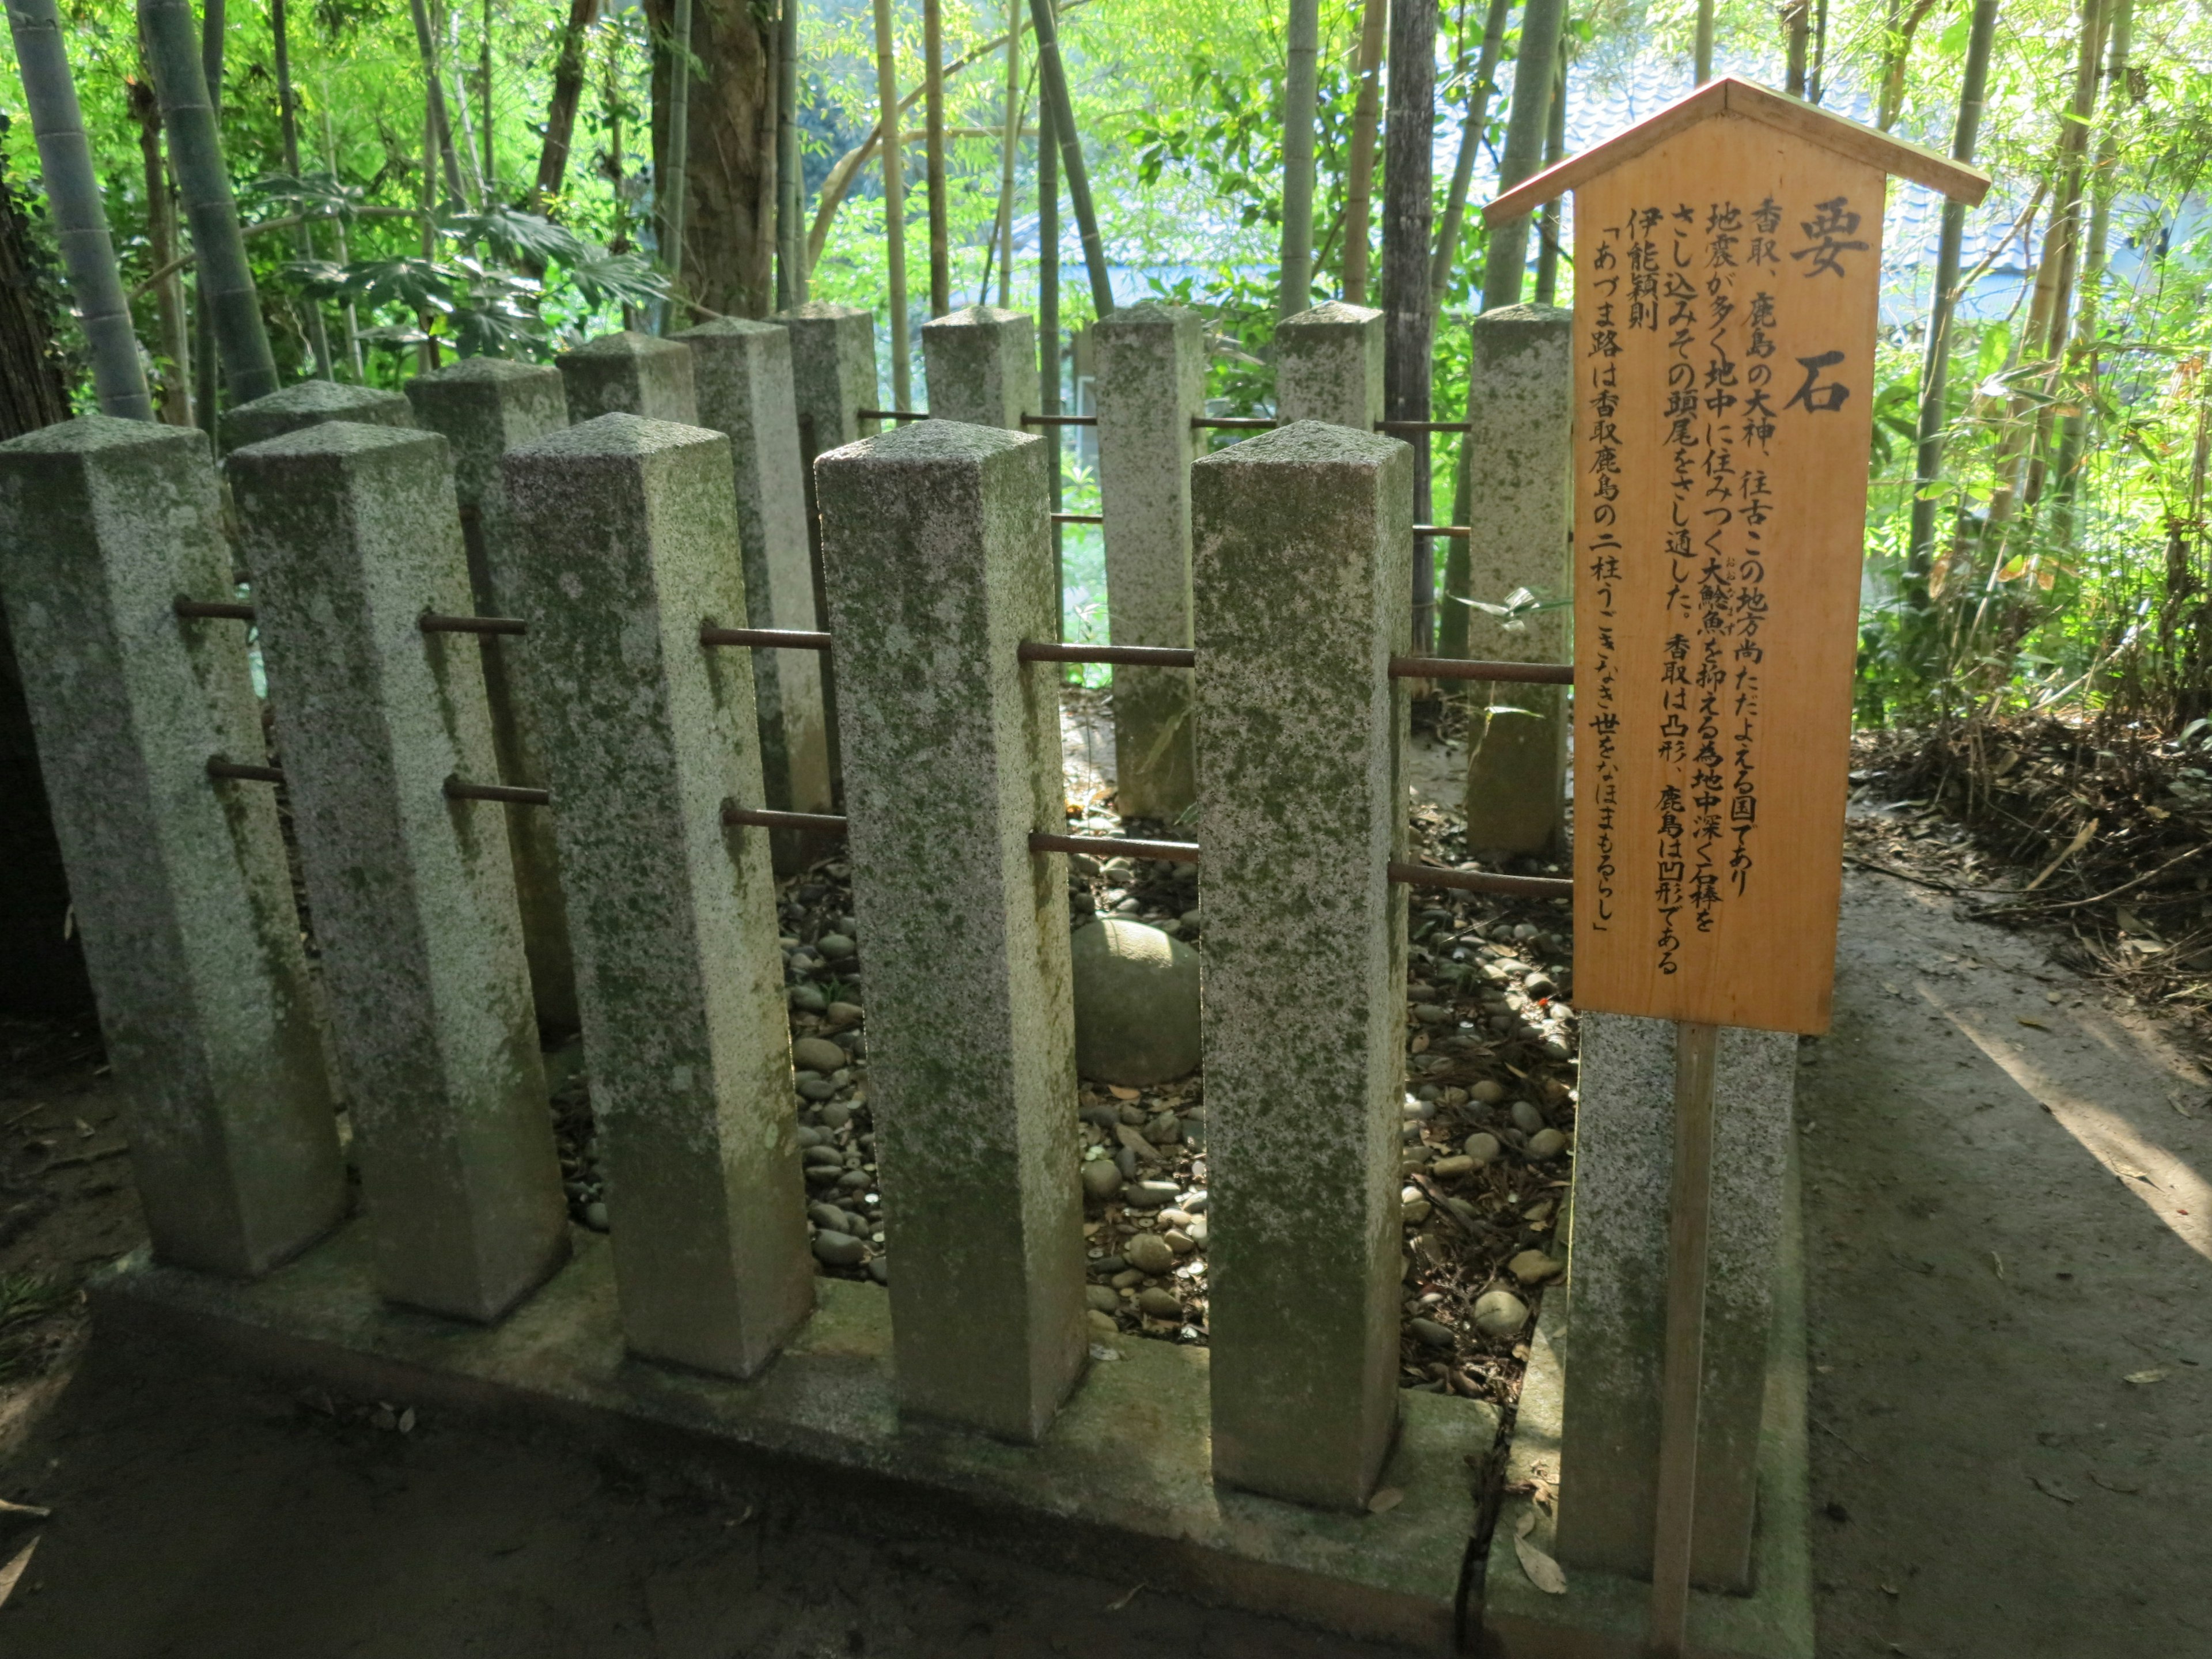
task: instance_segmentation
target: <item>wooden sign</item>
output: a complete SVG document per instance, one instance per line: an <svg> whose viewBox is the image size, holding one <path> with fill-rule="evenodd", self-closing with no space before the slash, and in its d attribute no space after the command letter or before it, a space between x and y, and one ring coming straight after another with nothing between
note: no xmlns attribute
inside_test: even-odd
<svg viewBox="0 0 2212 1659"><path fill-rule="evenodd" d="M1575 189L1575 763L1576 1003L1584 1009L1817 1034L1829 1026L1869 458L1886 173L1895 171L1978 201L1988 180L1967 168L1748 82L1716 81L1612 141L1534 178L1486 210L1493 223Z"/></svg>

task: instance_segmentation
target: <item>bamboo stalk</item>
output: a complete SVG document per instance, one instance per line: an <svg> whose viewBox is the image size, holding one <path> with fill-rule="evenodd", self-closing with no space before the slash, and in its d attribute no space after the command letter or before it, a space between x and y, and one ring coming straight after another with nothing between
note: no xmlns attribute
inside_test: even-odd
<svg viewBox="0 0 2212 1659"><path fill-rule="evenodd" d="M903 185L900 149L899 118L900 110L890 0L872 0L880 112L878 124L882 150L894 408L911 407L911 368L905 274Z"/></svg>
<svg viewBox="0 0 2212 1659"><path fill-rule="evenodd" d="M448 196L456 204L466 203L446 107L433 31L424 0L409 0L426 88L426 117L437 161L441 162Z"/></svg>
<svg viewBox="0 0 2212 1659"><path fill-rule="evenodd" d="M1045 107L1056 133L1060 165L1065 169L1069 202L1075 216L1092 295L1095 317L1103 319L1115 310L1109 274L1098 228L1085 164L1059 46L1054 0L1030 0L1031 22L1036 33L1039 70Z"/></svg>
<svg viewBox="0 0 2212 1659"><path fill-rule="evenodd" d="M357 309L350 300L344 307L349 356L357 384L365 381L364 364L359 334ZM338 177L338 162L326 86L323 100L323 125L327 166L334 180ZM349 263L349 240L343 218L334 224L336 249L340 264Z"/></svg>
<svg viewBox="0 0 2212 1659"><path fill-rule="evenodd" d="M1694 82L1700 86L1713 78L1713 60L1715 27L1715 0L1698 0L1695 27L1694 62ZM1524 21L1524 42L1526 38L1526 25Z"/></svg>
<svg viewBox="0 0 2212 1659"><path fill-rule="evenodd" d="M148 241L157 274L129 296L134 301L143 292L155 295L161 355L167 365L159 374L158 417L167 424L191 426L190 382L190 336L176 255L178 228L173 192L169 183L161 143L158 103L149 79L135 78L127 82L131 110L138 130L148 204Z"/></svg>
<svg viewBox="0 0 2212 1659"><path fill-rule="evenodd" d="M1499 191L1505 191L1533 175L1540 163L1549 117L1550 75L1564 21L1565 0L1528 0L1522 14L1521 55L1516 64L1516 83L1509 120L1507 143L1499 173ZM1528 220L1526 216L1492 228L1486 261L1481 308L1487 310L1519 302L1526 262Z"/></svg>
<svg viewBox="0 0 2212 1659"><path fill-rule="evenodd" d="M1474 84L1469 88L1468 101L1444 211L1437 233L1431 273L1431 313L1440 315L1448 291L1458 248L1473 171L1484 137L1497 69L1510 14L1510 0L1490 0Z"/></svg>
<svg viewBox="0 0 2212 1659"><path fill-rule="evenodd" d="M779 188L778 227L777 304L780 309L804 302L808 295L801 210L803 180L797 124L797 73L799 0L781 0L778 20L777 168Z"/></svg>
<svg viewBox="0 0 2212 1659"><path fill-rule="evenodd" d="M1041 122L1036 162L1039 276L1038 327L1040 413L1050 418L1061 412L1060 301L1059 148L1054 122L1048 117ZM1055 594L1055 640L1063 635L1065 598L1062 528L1055 517L1050 529ZM1056 516L1063 503L1060 431L1056 426L1047 428L1050 512Z"/></svg>
<svg viewBox="0 0 2212 1659"><path fill-rule="evenodd" d="M943 90L941 0L923 0L925 46L925 135L930 272L930 307L932 316L942 316L951 309L950 278L948 200L945 165Z"/></svg>
<svg viewBox="0 0 2212 1659"><path fill-rule="evenodd" d="M1285 107L1282 147L1284 173L1277 315L1282 319L1310 308L1312 289L1316 122L1320 35L1320 0L1289 0Z"/></svg>
<svg viewBox="0 0 2212 1659"><path fill-rule="evenodd" d="M532 200L533 207L542 207L547 198L558 195L562 186L576 115L586 76L585 41L599 0L572 0L569 15L563 29L556 64Z"/></svg>
<svg viewBox="0 0 2212 1659"><path fill-rule="evenodd" d="M1559 201L1556 197L1539 211L1538 221L1539 249L1534 299L1538 305L1552 305L1556 299L1562 220ZM1567 85L1568 44L1563 38L1554 66L1544 164L1547 168L1565 158Z"/></svg>
<svg viewBox="0 0 2212 1659"><path fill-rule="evenodd" d="M482 39L480 50L482 161L479 170L483 189L483 206L488 212L495 205L497 198L497 173L495 142L493 84L493 40L494 18L493 0L483 0Z"/></svg>
<svg viewBox="0 0 2212 1659"><path fill-rule="evenodd" d="M678 322L684 264L684 240L688 187L689 117L693 8L692 0L675 0L670 47L670 104L666 142L666 179L656 180L663 218L662 259L670 272L671 298L662 309L663 332Z"/></svg>
<svg viewBox="0 0 2212 1659"><path fill-rule="evenodd" d="M1394 6L1391 13L1383 214L1384 413L1390 421L1425 422L1429 418L1433 372L1433 315L1431 296L1436 6L1424 3ZM1433 544L1418 543L1413 561L1411 604L1412 652L1428 655L1432 642L1435 567ZM1425 431L1414 434L1413 515L1416 523L1431 521L1431 435Z"/></svg>
<svg viewBox="0 0 2212 1659"><path fill-rule="evenodd" d="M1002 309L1011 306L1012 231L1015 174L1023 100L1020 72L1019 41L1022 27L1022 0L1008 0L1008 28L1006 39L1006 73L1002 121L1000 184L994 239L1000 257L999 304Z"/></svg>
<svg viewBox="0 0 2212 1659"><path fill-rule="evenodd" d="M217 433L217 411L222 380L219 353L216 346L215 313L204 276L196 276L193 297L196 356L194 410L197 420L214 442ZM204 0L201 30L201 65L209 102L219 135L223 93L223 65L226 39L226 0ZM170 144L172 170L177 167L173 134ZM184 187L179 179L180 198Z"/></svg>
<svg viewBox="0 0 2212 1659"><path fill-rule="evenodd" d="M290 72L285 0L269 0L274 64L277 82L282 146L287 173L297 180L301 173L295 100ZM334 379L327 333L321 306L311 301L306 306L308 337L319 379ZM302 258L312 261L317 255L312 229L303 222L298 228L295 244Z"/></svg>
<svg viewBox="0 0 2212 1659"><path fill-rule="evenodd" d="M1358 64L1359 83L1355 105L1348 165L1344 227L1345 242L1342 287L1344 301L1353 305L1365 304L1370 264L1370 203L1380 102L1380 75L1387 30L1388 0L1363 0ZM1510 0L1493 0L1493 6L1510 3Z"/></svg>

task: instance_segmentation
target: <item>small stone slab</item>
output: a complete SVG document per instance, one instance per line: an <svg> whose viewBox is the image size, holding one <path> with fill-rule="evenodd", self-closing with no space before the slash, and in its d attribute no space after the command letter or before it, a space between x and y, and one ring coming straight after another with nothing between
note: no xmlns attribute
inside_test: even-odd
<svg viewBox="0 0 2212 1659"><path fill-rule="evenodd" d="M233 599L232 559L204 434L93 414L0 444L0 586L113 1076L122 1097L137 1186L154 1248L167 1262L239 1278L262 1273L323 1233L343 1213L347 1195L314 993L305 964L273 793L266 784L216 781L204 769L214 756L259 765L265 757L242 623L176 617L174 599Z"/></svg>
<svg viewBox="0 0 2212 1659"><path fill-rule="evenodd" d="M1036 355L1034 322L1027 313L972 305L927 321L921 330L931 417L1020 431L1022 414L1036 400Z"/></svg>
<svg viewBox="0 0 2212 1659"><path fill-rule="evenodd" d="M684 347L672 341L627 329L596 337L555 359L565 387L568 418L578 424L609 412L626 412L653 419L692 424L697 420L692 356Z"/></svg>
<svg viewBox="0 0 2212 1659"><path fill-rule="evenodd" d="M218 429L224 453L290 432L333 421L404 428L415 425L411 406L405 396L393 391L313 378L257 399L222 411L218 416Z"/></svg>
<svg viewBox="0 0 2212 1659"><path fill-rule="evenodd" d="M1383 411L1384 313L1376 309L1331 301L1281 321L1275 330L1277 416L1281 422L1322 421L1370 433Z"/></svg>
<svg viewBox="0 0 2212 1659"><path fill-rule="evenodd" d="M1193 466L1195 672L1206 957L1202 1034L1211 1167L1213 1468L1221 1482L1324 1508L1358 1509L1373 1491L1396 1424L1406 895L1385 873L1406 847L1404 685L1386 672L1409 635L1413 451L1395 439L1306 421L1204 457Z"/></svg>
<svg viewBox="0 0 2212 1659"><path fill-rule="evenodd" d="M420 427L442 434L449 447L471 586L478 615L518 617L531 550L516 536L500 465L504 453L568 425L562 375L553 367L478 356L461 359L408 380L404 388ZM572 1031L579 1022L574 966L551 816L541 809L517 805L505 809L534 1005L542 1027ZM500 782L518 787L540 787L545 773L533 711L544 693L530 685L531 644L514 636L482 635L480 640Z"/></svg>
<svg viewBox="0 0 2212 1659"><path fill-rule="evenodd" d="M540 720L579 947L580 987L624 1331L633 1352L726 1375L749 1376L766 1363L813 1306L775 887L765 834L722 826L723 803L757 804L761 784L750 670L740 654L700 645L701 623L741 624L746 611L727 439L704 429L613 414L553 434L508 454L504 467L518 524L535 554L523 607L544 701Z"/></svg>
<svg viewBox="0 0 2212 1659"><path fill-rule="evenodd" d="M1022 1442L1040 1438L1085 1363L1085 1334L1065 857L1030 854L1028 835L1063 819L1056 678L1018 663L1018 643L1054 637L1044 443L1032 436L933 419L829 453L817 465L830 612L842 672L842 729L856 916L867 964L871 1084L884 1194L893 1212L890 1283L902 1410Z"/></svg>
<svg viewBox="0 0 2212 1659"><path fill-rule="evenodd" d="M259 633L299 845L383 1292L394 1301L464 1319L496 1320L566 1259L568 1236L501 806L447 798L447 780L489 781L496 769L480 655L472 635L421 632L421 612L465 613L471 599L446 444L436 434L332 422L234 452L227 464L255 582Z"/></svg>

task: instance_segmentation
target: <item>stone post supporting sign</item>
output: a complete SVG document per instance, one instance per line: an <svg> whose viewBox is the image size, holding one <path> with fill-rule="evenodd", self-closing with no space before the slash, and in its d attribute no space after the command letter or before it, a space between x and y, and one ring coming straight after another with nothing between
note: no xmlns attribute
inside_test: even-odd
<svg viewBox="0 0 2212 1659"><path fill-rule="evenodd" d="M697 420L692 356L676 342L632 331L623 331L596 337L556 359L564 385L568 418L577 424L610 412L629 412L651 419L692 423Z"/></svg>
<svg viewBox="0 0 2212 1659"><path fill-rule="evenodd" d="M1204 410L1206 358L1202 318L1189 309L1148 303L1127 307L1095 325L1099 460L1110 635L1115 645L1188 647L1191 639L1191 465L1197 449L1192 420ZM1116 787L1120 811L1126 817L1176 820L1191 806L1195 792L1188 671L1121 667L1113 672Z"/></svg>
<svg viewBox="0 0 2212 1659"><path fill-rule="evenodd" d="M805 473L799 441L790 334L781 325L729 318L708 323L676 336L693 354L700 425L726 434L730 443L748 621L728 625L807 630L820 629L806 527ZM834 805L822 684L823 653L757 650L751 657L766 805L779 810L827 813ZM779 869L795 867L804 856L801 838L792 831L773 834Z"/></svg>
<svg viewBox="0 0 2212 1659"><path fill-rule="evenodd" d="M1474 319L1467 442L1471 458L1469 593L1478 602L1500 606L1523 592L1535 603L1557 606L1511 618L1472 609L1466 617L1467 655L1483 659L1559 664L1569 661L1571 647L1573 382L1571 312L1547 306L1518 305L1487 312ZM1556 852L1564 836L1568 721L1565 687L1492 684L1469 696L1470 750L1465 799L1468 848L1509 854Z"/></svg>
<svg viewBox="0 0 2212 1659"><path fill-rule="evenodd" d="M1370 432L1383 412L1384 313L1376 309L1332 301L1286 319L1278 325L1274 335L1277 365L1277 415L1280 422L1321 421Z"/></svg>
<svg viewBox="0 0 2212 1659"><path fill-rule="evenodd" d="M1558 1547L1563 1563L1644 1577L1651 1567L1658 1477L1668 1248L1668 1174L1674 1152L1675 1024L1664 1019L1589 1012L1583 1014L1570 1291L1571 1356L1565 1374ZM1797 1043L1793 1035L1728 1027L1720 1035L1714 1085L1715 1139L1692 1565L1693 1581L1715 1590L1748 1591L1756 1513L1757 1470L1790 1141Z"/></svg>
<svg viewBox="0 0 2212 1659"><path fill-rule="evenodd" d="M532 546L515 533L500 465L503 453L568 424L562 380L553 368L477 356L459 360L405 383L419 427L440 433L448 443L476 610L482 615L519 617ZM525 948L538 1019L543 1027L572 1031L579 1021L573 963L551 817L541 808L512 804L505 808ZM538 739L537 708L546 692L532 690L528 676L534 645L514 636L479 636L501 783L524 787L543 787L544 769Z"/></svg>
<svg viewBox="0 0 2212 1659"><path fill-rule="evenodd" d="M823 456L817 469L831 622L842 665L842 726L856 915L868 963L871 1079L882 1178L897 1208L890 1281L901 1408L1022 1442L1039 1438L1082 1367L1085 1349L1070 957L1062 855L1031 855L1028 835L1062 822L1056 678L1017 661L1019 643L1054 638L1044 443L1035 437L933 419Z"/></svg>
<svg viewBox="0 0 2212 1659"><path fill-rule="evenodd" d="M136 1180L155 1254L179 1265L240 1277L259 1274L311 1243L343 1215L346 1196L333 1110L272 793L266 786L210 779L210 757L262 764L264 751L240 622L179 619L171 608L177 597L230 600L231 559L204 433L94 414L0 444L0 583L113 1075L122 1095Z"/></svg>
<svg viewBox="0 0 2212 1659"><path fill-rule="evenodd" d="M1364 1504L1389 1449L1395 1422L1400 1274L1399 1105L1401 1094L1407 901L1386 872L1406 847L1407 700L1386 666L1409 639L1413 452L1395 438L1304 422L1205 456L1194 465L1195 690L1204 845L1200 888L1207 925L1202 1040L1211 1134L1212 1463L1217 1480L1273 1497L1340 1510Z"/></svg>
<svg viewBox="0 0 2212 1659"><path fill-rule="evenodd" d="M480 655L473 636L421 631L422 612L465 613L472 600L445 441L437 434L334 422L234 452L227 462L252 568L270 696L362 1175L380 1289L390 1300L461 1318L493 1321L558 1267L568 1249L565 1215L501 805L447 797L447 781L489 781L496 765Z"/></svg>
<svg viewBox="0 0 2212 1659"><path fill-rule="evenodd" d="M826 619L829 614L822 568L822 545L814 462L820 454L877 433L880 422L859 417L860 409L878 407L879 398L873 316L867 309L831 301L808 301L775 314L770 320L785 327L790 339L801 462L804 471L807 531L817 616ZM841 788L842 764L835 662L824 655L820 666L827 729L827 746L833 787Z"/></svg>
<svg viewBox="0 0 2212 1659"><path fill-rule="evenodd" d="M504 462L518 523L536 552L524 610L541 683L561 688L540 715L570 900L623 1324L633 1352L730 1376L752 1375L811 1310L813 1275L804 1214L774 881L765 835L722 825L723 803L757 805L762 788L750 668L743 652L702 647L700 625L742 625L746 612L728 441L718 433L612 414L514 450Z"/></svg>
<svg viewBox="0 0 2212 1659"><path fill-rule="evenodd" d="M218 426L224 452L270 439L297 429L335 421L404 428L416 424L408 398L398 392L313 378L219 413Z"/></svg>
<svg viewBox="0 0 2212 1659"><path fill-rule="evenodd" d="M1022 430L1021 416L1036 401L1036 348L1034 320L1026 313L973 305L930 320L921 329L929 412L933 418L1018 430Z"/></svg>

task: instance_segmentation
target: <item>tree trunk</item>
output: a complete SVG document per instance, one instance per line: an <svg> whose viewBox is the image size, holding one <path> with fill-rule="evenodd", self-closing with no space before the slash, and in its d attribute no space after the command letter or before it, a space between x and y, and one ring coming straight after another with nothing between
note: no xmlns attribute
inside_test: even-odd
<svg viewBox="0 0 2212 1659"><path fill-rule="evenodd" d="M296 180L301 173L296 116L296 104L290 72L285 0L269 0L274 63L278 90L282 145L287 173ZM319 379L333 379L328 337L320 304L309 300L305 306L309 342ZM313 260L317 253L311 229L304 221L296 230L296 245L302 259Z"/></svg>
<svg viewBox="0 0 2212 1659"><path fill-rule="evenodd" d="M1384 398L1386 418L1401 421L1426 421L1430 412L1432 331L1430 279L1432 222L1436 6L1429 0L1395 5L1391 10L1383 214L1382 268L1385 339ZM1433 544L1423 539L1416 544L1413 588L1413 651L1426 654L1431 640L1434 593ZM1414 516L1417 522L1429 521L1430 447L1425 433L1415 437Z"/></svg>
<svg viewBox="0 0 2212 1659"><path fill-rule="evenodd" d="M1697 0L1693 54L1693 82L1700 86L1712 79L1715 33L1715 0Z"/></svg>
<svg viewBox="0 0 2212 1659"><path fill-rule="evenodd" d="M1109 276L1091 198L1085 161L1076 125L1058 41L1056 9L1053 0L1030 0L1032 24L1036 32L1040 80L1046 113L1056 131L1059 160L1065 171L1070 204L1075 216L1093 298L1094 317L1103 319L1115 310Z"/></svg>
<svg viewBox="0 0 2212 1659"><path fill-rule="evenodd" d="M665 54L668 112L662 137L663 164L655 166L655 192L661 217L660 252L670 276L672 296L662 310L663 332L683 310L687 196L690 132L691 45L695 32L693 0L674 0L668 49Z"/></svg>
<svg viewBox="0 0 2212 1659"><path fill-rule="evenodd" d="M160 351L156 362L158 417L167 424L191 426L189 337L180 271L169 269L178 258L176 210L162 152L158 102L149 79L132 77L125 83L131 112L138 132L146 197L149 255L157 275L151 283L160 333Z"/></svg>
<svg viewBox="0 0 2212 1659"><path fill-rule="evenodd" d="M1282 149L1284 174L1277 316L1286 318L1310 308L1312 288L1316 121L1320 34L1320 0L1289 0Z"/></svg>
<svg viewBox="0 0 2212 1659"><path fill-rule="evenodd" d="M1509 18L1510 0L1492 0L1486 21L1476 72L1462 128L1443 221L1438 231L1431 275L1432 312L1441 314L1456 257L1473 170L1484 139L1495 76Z"/></svg>
<svg viewBox="0 0 2212 1659"><path fill-rule="evenodd" d="M948 186L945 150L941 0L924 0L925 43L925 170L928 223L930 308L933 318L951 311Z"/></svg>
<svg viewBox="0 0 2212 1659"><path fill-rule="evenodd" d="M779 310L805 301L808 288L805 254L802 162L797 134L797 70L799 43L799 0L782 0L778 17L776 173L778 183L776 302Z"/></svg>
<svg viewBox="0 0 2212 1659"><path fill-rule="evenodd" d="M1806 94L1810 41L1810 0L1789 0L1783 9L1786 45L1786 90L1790 95L1802 98Z"/></svg>
<svg viewBox="0 0 2212 1659"><path fill-rule="evenodd" d="M1559 202L1557 198L1542 207L1538 216L1539 245L1534 301L1540 305L1552 305L1556 298L1558 270L1561 258L1562 217ZM1569 55L1568 44L1563 38L1554 66L1544 161L1547 169L1564 159Z"/></svg>
<svg viewBox="0 0 2212 1659"><path fill-rule="evenodd" d="M450 199L459 207L466 204L439 69L435 43L425 0L410 0L425 89L426 115Z"/></svg>
<svg viewBox="0 0 2212 1659"><path fill-rule="evenodd" d="M195 356L194 414L198 423L215 441L222 380L216 331L215 309L210 301L206 271L195 271L193 298ZM210 107L219 134L223 94L226 0L204 0L201 29L201 64ZM169 146L172 173L177 172L173 137Z"/></svg>
<svg viewBox="0 0 2212 1659"><path fill-rule="evenodd" d="M1934 0L1911 0L1909 5L1899 4L1893 11L1884 40L1883 64L1876 114L1876 126L1885 133L1892 129L1901 113L1910 53L1915 33L1934 5Z"/></svg>
<svg viewBox="0 0 2212 1659"><path fill-rule="evenodd" d="M1048 112L1040 123L1036 168L1039 275L1037 339L1039 356L1039 412L1050 417L1061 412L1060 289L1059 147L1054 124ZM1064 501L1060 428L1047 426L1042 433L1047 446L1050 511L1059 513ZM1055 521L1050 527L1055 598L1055 637L1064 631L1065 611L1063 526Z"/></svg>
<svg viewBox="0 0 2212 1659"><path fill-rule="evenodd" d="M571 0L569 15L561 38L532 202L534 207L542 208L547 198L557 196L562 188L586 72L585 42L599 0Z"/></svg>
<svg viewBox="0 0 2212 1659"><path fill-rule="evenodd" d="M1350 147L1346 211L1342 295L1347 303L1364 306L1369 279L1370 199L1380 102L1380 73L1383 60L1389 0L1363 0L1358 69L1359 79Z"/></svg>
<svg viewBox="0 0 2212 1659"><path fill-rule="evenodd" d="M1001 133L1001 173L994 240L1000 262L999 304L1001 309L1010 306L1012 255L1012 224L1016 167L1024 94L1020 75L1020 38L1023 27L1022 0L1008 0L1008 28L1006 39L1006 70Z"/></svg>
<svg viewBox="0 0 2212 1659"><path fill-rule="evenodd" d="M61 359L54 341L55 319L52 299L44 280L30 226L5 172L5 152L0 152L0 442L69 418L70 406ZM9 118L0 112L0 138L5 136Z"/></svg>
<svg viewBox="0 0 2212 1659"><path fill-rule="evenodd" d="M154 414L65 50L55 0L9 0L8 15L63 262L88 340L100 408L112 416L151 421Z"/></svg>
<svg viewBox="0 0 2212 1659"><path fill-rule="evenodd" d="M892 382L893 408L902 410L912 409L911 355L904 253L904 184L899 122L900 109L890 0L872 0L879 110L878 126L883 168L884 207Z"/></svg>
<svg viewBox="0 0 2212 1659"><path fill-rule="evenodd" d="M1540 167L1548 125L1552 65L1564 24L1565 0L1528 0L1522 16L1521 53L1516 65L1516 83L1498 185L1502 193L1534 174ZM1528 220L1525 216L1491 228L1481 305L1485 311L1519 303L1526 264Z"/></svg>
<svg viewBox="0 0 2212 1659"><path fill-rule="evenodd" d="M693 0L691 52L702 68L691 79L684 192L684 264L686 297L698 308L729 315L759 318L771 309L774 295L774 216L763 205L772 201L775 146L772 117L775 98L768 31L776 24L757 18L747 0ZM653 96L655 177L665 178L672 88L666 53L655 56ZM673 0L647 0L647 15L656 34L668 39L673 26Z"/></svg>

